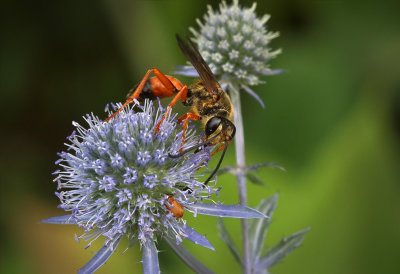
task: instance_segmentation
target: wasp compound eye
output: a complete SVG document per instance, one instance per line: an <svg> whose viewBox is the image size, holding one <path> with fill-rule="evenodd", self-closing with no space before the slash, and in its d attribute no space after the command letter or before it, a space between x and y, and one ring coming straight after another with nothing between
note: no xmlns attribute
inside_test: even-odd
<svg viewBox="0 0 400 274"><path fill-rule="evenodd" d="M205 132L206 136L209 136L216 131L221 123L221 118L217 117L212 117L207 123L205 127Z"/></svg>

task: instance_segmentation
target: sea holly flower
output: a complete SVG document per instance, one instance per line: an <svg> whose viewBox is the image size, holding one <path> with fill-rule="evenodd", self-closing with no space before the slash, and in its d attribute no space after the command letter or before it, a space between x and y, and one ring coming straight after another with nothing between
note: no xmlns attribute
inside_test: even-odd
<svg viewBox="0 0 400 274"><path fill-rule="evenodd" d="M244 90L252 96L264 107L262 100L250 87L263 83L261 77L265 75L274 75L283 71L269 68L269 62L279 54L281 50L272 50L269 43L280 33L268 31L265 24L271 16L267 15L258 18L255 12L256 2L249 8L241 7L238 0L233 0L231 5L222 0L218 10L214 10L208 5L208 13L204 15L204 20L197 20L200 29L189 28L193 35L191 40L196 43L200 53L214 74L224 90L229 93L234 111L233 119L236 129L235 141L236 153L236 166L221 168L217 174L227 172L233 174L237 177L240 204L245 206L247 202L246 178L257 184L262 184L261 180L253 174L260 166L272 166L281 167L275 164L266 164L246 166L244 151L244 132L240 94L240 90ZM258 219L250 223L246 220L242 220L243 257L230 238L222 222L219 223L222 231L222 237L237 260L243 266L243 273L267 273L269 268L278 262L301 243L307 230L301 231L283 240L265 254L261 254L268 225L269 219ZM276 203L276 197L264 200L259 209L264 214L272 213ZM181 66L175 73L187 76L198 77L196 70L190 66Z"/></svg>
<svg viewBox="0 0 400 274"><path fill-rule="evenodd" d="M246 91L264 106L263 102L258 96L250 87L262 83L259 76L268 75L273 75L282 72L282 70L272 70L269 66L269 61L277 56L282 50L272 50L269 46L270 41L279 36L279 32L273 32L267 31L265 24L271 16L265 15L260 18L255 14L256 2L249 8L243 8L238 4L238 0L233 0L232 5L227 5L225 1L220 4L218 11L214 11L211 6L208 6L208 13L204 15L204 22L197 20L200 30L190 29L194 36L193 41L197 44L199 51L225 90L242 89ZM192 66L183 66L176 72L183 75L197 77L197 72Z"/></svg>
<svg viewBox="0 0 400 274"><path fill-rule="evenodd" d="M84 234L78 237L89 242L88 246L99 237L105 238L104 246L78 273L91 273L98 269L113 253L122 239L127 238L130 246L139 241L143 255L142 260L144 273L160 273L156 244L157 240L165 239L174 251L191 267L196 271L209 272L207 268L199 262L179 244L185 239L213 250L211 243L203 236L188 226L183 218L177 218L172 214L174 206L181 206L184 210L197 214L239 218L265 218L266 216L256 210L241 205L223 205L212 201L212 195L218 195L220 188L214 185L204 185L201 181L202 175L197 170L209 161L211 147L204 147L196 152L188 153L178 158L169 157L169 154L177 154L182 147L182 129L174 120L175 116L169 113L159 127L159 131L155 132L156 125L167 111L160 106L156 109L151 101L146 100L142 106L135 104L140 111L134 111L134 106L125 108L115 117L106 123L92 114L85 117L87 128L73 121L76 131L68 138L67 151L59 153L60 158L56 163L61 168L55 172L58 189L57 195L62 203L58 207L70 213L67 215L54 217L44 220L45 223L64 224L75 224L84 229ZM187 132L183 149L199 144L203 140L190 127Z"/></svg>

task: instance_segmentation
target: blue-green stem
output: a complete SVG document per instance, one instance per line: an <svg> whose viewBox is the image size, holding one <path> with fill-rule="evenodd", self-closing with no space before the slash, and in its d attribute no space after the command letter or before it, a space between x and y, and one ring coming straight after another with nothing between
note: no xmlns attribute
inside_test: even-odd
<svg viewBox="0 0 400 274"><path fill-rule="evenodd" d="M244 133L240 99L239 87L231 83L229 86L229 92L233 106L234 110L234 122L236 129L235 139L236 161L237 168L238 170L236 175L238 187L239 197L239 201L242 206L247 206L247 198L246 177L244 172L245 162L245 150ZM252 273L251 265L250 250L250 242L248 221L245 219L241 220L242 225L242 229L243 251L244 255L243 262L243 273L249 274Z"/></svg>

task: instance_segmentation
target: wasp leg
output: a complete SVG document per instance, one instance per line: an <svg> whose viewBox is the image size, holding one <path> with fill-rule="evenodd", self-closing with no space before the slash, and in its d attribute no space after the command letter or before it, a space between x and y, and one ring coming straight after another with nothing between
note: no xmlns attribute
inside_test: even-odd
<svg viewBox="0 0 400 274"><path fill-rule="evenodd" d="M189 112L178 118L178 123L180 123L183 121L184 121L182 126L183 132L182 140L181 145L181 149L178 151L181 152L183 151L183 147L185 140L186 136L186 132L188 125L189 120L200 120L201 118L201 117L193 113Z"/></svg>
<svg viewBox="0 0 400 274"><path fill-rule="evenodd" d="M166 89L172 92L176 90L181 90L182 86L177 84L173 84L163 73L156 68L151 68L153 69L148 70L135 90L132 94L123 105L123 106L106 119L103 121L106 122L114 117L124 108L130 103L134 101L135 99L139 98L140 94L145 86L146 82L152 72L154 74L164 86Z"/></svg>
<svg viewBox="0 0 400 274"><path fill-rule="evenodd" d="M215 151L214 151L209 155L212 157L217 153L225 148L226 144L225 143L215 149ZM231 140L227 142L227 146L228 145L233 141Z"/></svg>
<svg viewBox="0 0 400 274"><path fill-rule="evenodd" d="M168 106L168 108L167 110L160 121L159 121L155 127L155 133L158 133L160 126L172 108L180 98L183 103L186 99L188 89L187 85L183 85L182 87L171 101Z"/></svg>

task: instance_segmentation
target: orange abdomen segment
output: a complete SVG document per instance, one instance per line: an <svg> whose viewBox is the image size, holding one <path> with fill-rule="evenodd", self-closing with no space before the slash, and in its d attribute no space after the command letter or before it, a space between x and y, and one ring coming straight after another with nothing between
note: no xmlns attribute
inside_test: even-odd
<svg viewBox="0 0 400 274"><path fill-rule="evenodd" d="M170 211L175 218L182 218L184 213L183 207L175 200L173 196L168 196L168 203L172 205L172 207L169 207L169 205L167 203L165 204L166 208Z"/></svg>
<svg viewBox="0 0 400 274"><path fill-rule="evenodd" d="M173 91L166 88L157 77L153 77L149 79L151 85L152 93L155 97L162 98L174 96L178 91L178 90L182 88L182 85L179 80L171 76L166 75L166 76L174 85L177 89L176 91Z"/></svg>

